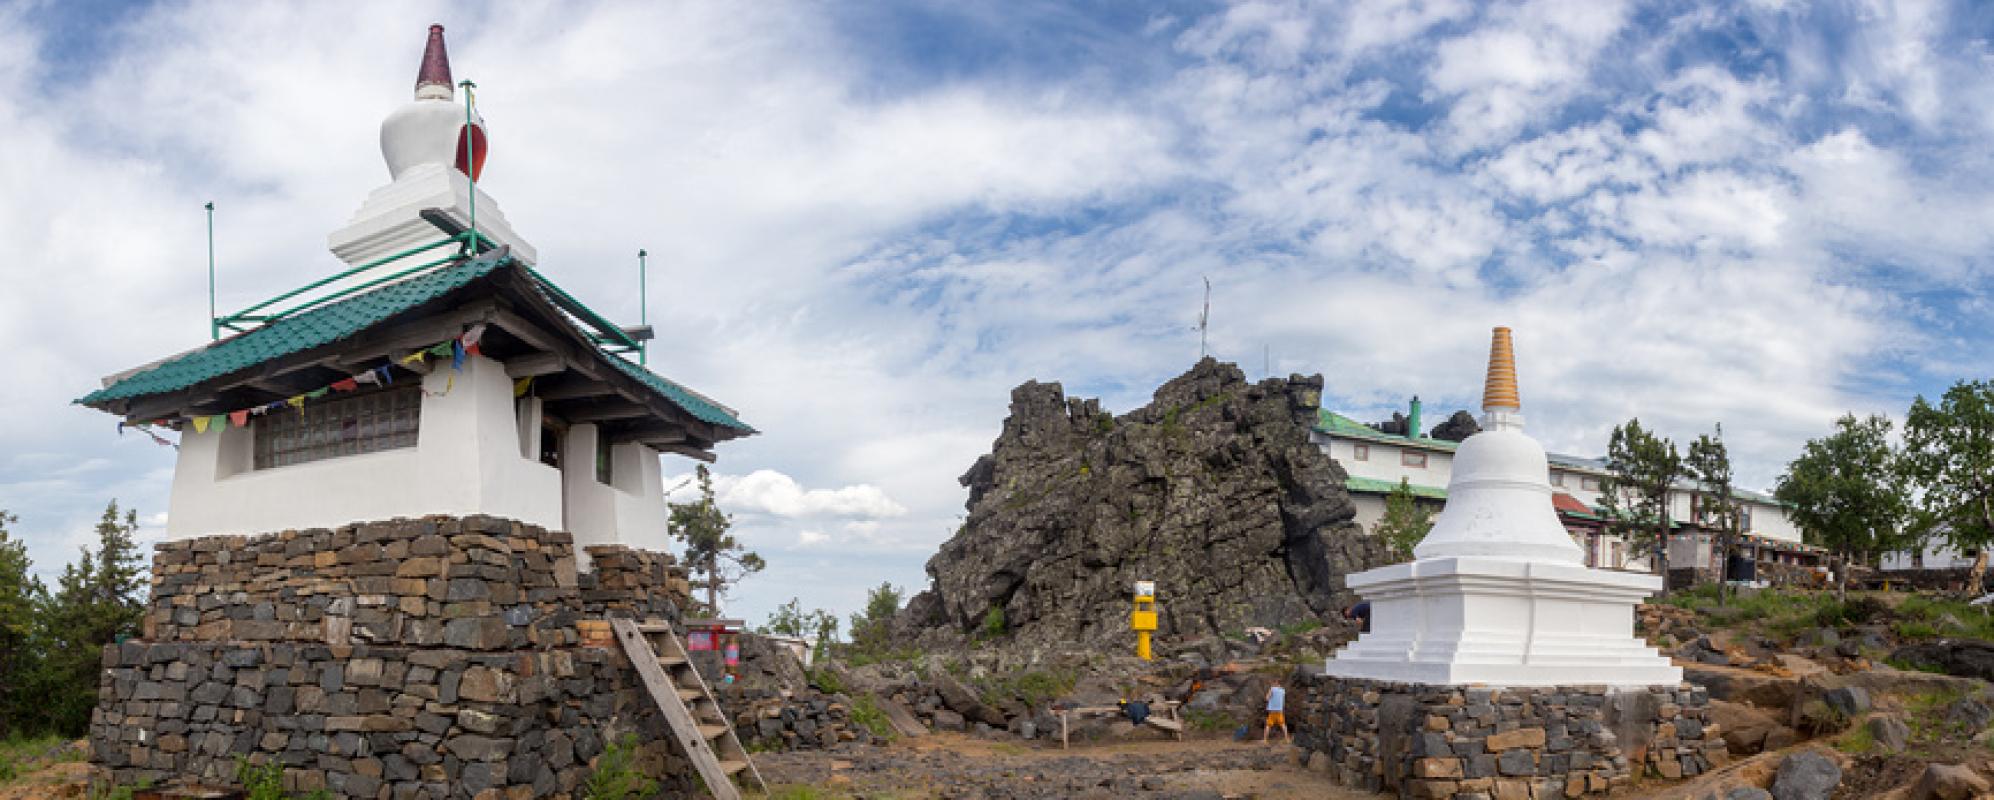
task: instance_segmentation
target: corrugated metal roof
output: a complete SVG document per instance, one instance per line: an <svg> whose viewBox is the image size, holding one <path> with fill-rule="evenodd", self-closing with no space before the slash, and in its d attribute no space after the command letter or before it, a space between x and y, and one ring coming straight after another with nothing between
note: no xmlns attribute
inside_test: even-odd
<svg viewBox="0 0 1994 800"><path fill-rule="evenodd" d="M278 358L346 339L408 310L442 296L512 263L509 259L472 259L314 308L175 357L122 378L75 401L86 406L180 390ZM616 355L603 353L603 358L701 421L747 433L757 432L736 417L734 413L680 385Z"/></svg>
<svg viewBox="0 0 1994 800"><path fill-rule="evenodd" d="M1346 490L1353 492L1375 494L1389 494L1397 490L1400 484L1395 481L1357 477L1351 477L1346 480ZM1442 488L1413 484L1408 484L1410 491L1417 497L1445 501L1448 493Z"/></svg>

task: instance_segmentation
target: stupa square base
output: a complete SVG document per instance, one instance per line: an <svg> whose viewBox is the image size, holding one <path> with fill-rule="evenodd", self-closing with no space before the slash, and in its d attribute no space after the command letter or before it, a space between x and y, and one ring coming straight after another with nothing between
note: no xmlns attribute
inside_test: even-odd
<svg viewBox="0 0 1994 800"><path fill-rule="evenodd" d="M1438 685L1549 686L1594 685L1621 686L1677 685L1682 670L1633 635L1633 608L1661 586L1659 577L1554 563L1497 558L1453 557L1424 559L1350 575L1346 583L1371 602L1372 630L1337 653L1326 665L1326 673L1341 677Z"/></svg>
<svg viewBox="0 0 1994 800"><path fill-rule="evenodd" d="M1644 776L1674 779L1695 776L1729 761L1718 727L1704 723L1709 697L1704 689L1686 684L1615 688L1596 686L1516 688L1445 686L1300 674L1292 680L1289 717L1300 754L1311 770L1322 772L1348 787L1412 798L1536 798L1602 795Z"/></svg>

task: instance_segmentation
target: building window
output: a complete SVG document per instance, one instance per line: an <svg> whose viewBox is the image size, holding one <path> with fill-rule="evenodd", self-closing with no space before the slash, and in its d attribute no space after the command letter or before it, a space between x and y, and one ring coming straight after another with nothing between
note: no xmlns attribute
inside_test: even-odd
<svg viewBox="0 0 1994 800"><path fill-rule="evenodd" d="M1589 491L1598 491L1601 487L1600 480L1596 477L1589 477L1583 477L1581 483L1582 489Z"/></svg>
<svg viewBox="0 0 1994 800"><path fill-rule="evenodd" d="M1563 473L1553 472L1551 476L1551 482L1554 486L1563 487L1565 484L1565 477Z"/></svg>
<svg viewBox="0 0 1994 800"><path fill-rule="evenodd" d="M1423 452L1407 451L1402 451L1402 466L1418 468L1425 468L1427 465L1427 454Z"/></svg>
<svg viewBox="0 0 1994 800"><path fill-rule="evenodd" d="M1369 453L1369 448L1367 444L1355 444L1353 447L1353 459L1357 461L1368 461Z"/></svg>
<svg viewBox="0 0 1994 800"><path fill-rule="evenodd" d="M422 396L417 386L408 386L314 401L295 411L288 409L272 412L256 419L254 430L254 468L262 470L340 457L416 446Z"/></svg>
<svg viewBox="0 0 1994 800"><path fill-rule="evenodd" d="M595 477L598 482L607 485L613 485L613 461L611 455L611 447L607 441L602 438L598 438L595 454Z"/></svg>
<svg viewBox="0 0 1994 800"><path fill-rule="evenodd" d="M543 415L541 425L540 451L538 457L539 462L555 469L562 469L562 455L567 429L566 425L553 417Z"/></svg>

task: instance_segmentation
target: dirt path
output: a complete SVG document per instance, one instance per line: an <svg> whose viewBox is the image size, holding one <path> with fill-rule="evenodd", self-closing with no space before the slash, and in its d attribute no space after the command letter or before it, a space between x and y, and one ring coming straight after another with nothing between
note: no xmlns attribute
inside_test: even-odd
<svg viewBox="0 0 1994 800"><path fill-rule="evenodd" d="M840 791L859 798L1086 798L1090 797L1225 798L1261 798L1265 800L1370 800L1379 796L1342 789L1318 773L1309 772L1289 762L1290 748L1283 744L1236 743L1230 740L1153 741L1081 746L1066 750L984 740L954 734L938 734L884 746L833 754L806 752L759 755L756 762L772 786L801 785Z"/></svg>

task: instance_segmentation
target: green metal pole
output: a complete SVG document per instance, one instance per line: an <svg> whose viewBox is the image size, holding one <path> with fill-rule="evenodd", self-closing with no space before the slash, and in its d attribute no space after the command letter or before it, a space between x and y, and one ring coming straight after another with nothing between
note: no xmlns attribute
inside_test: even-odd
<svg viewBox="0 0 1994 800"><path fill-rule="evenodd" d="M640 325L648 325L647 303L648 305L646 250L640 249L638 254L640 269ZM641 344L639 351L639 357L640 365L647 365L648 340Z"/></svg>
<svg viewBox="0 0 1994 800"><path fill-rule="evenodd" d="M211 200L205 204L207 220L208 250L208 268L210 303L210 322L211 340L219 340L219 326L217 319L216 288L216 280L214 246L214 204Z"/></svg>
<svg viewBox="0 0 1994 800"><path fill-rule="evenodd" d="M470 231L473 235L470 240L471 254L479 253L478 246L475 204L477 163L475 159L475 138L473 132L473 91L476 85L468 79L459 84L465 91L465 127L462 135L465 143L465 157L466 174L470 187L468 205Z"/></svg>

